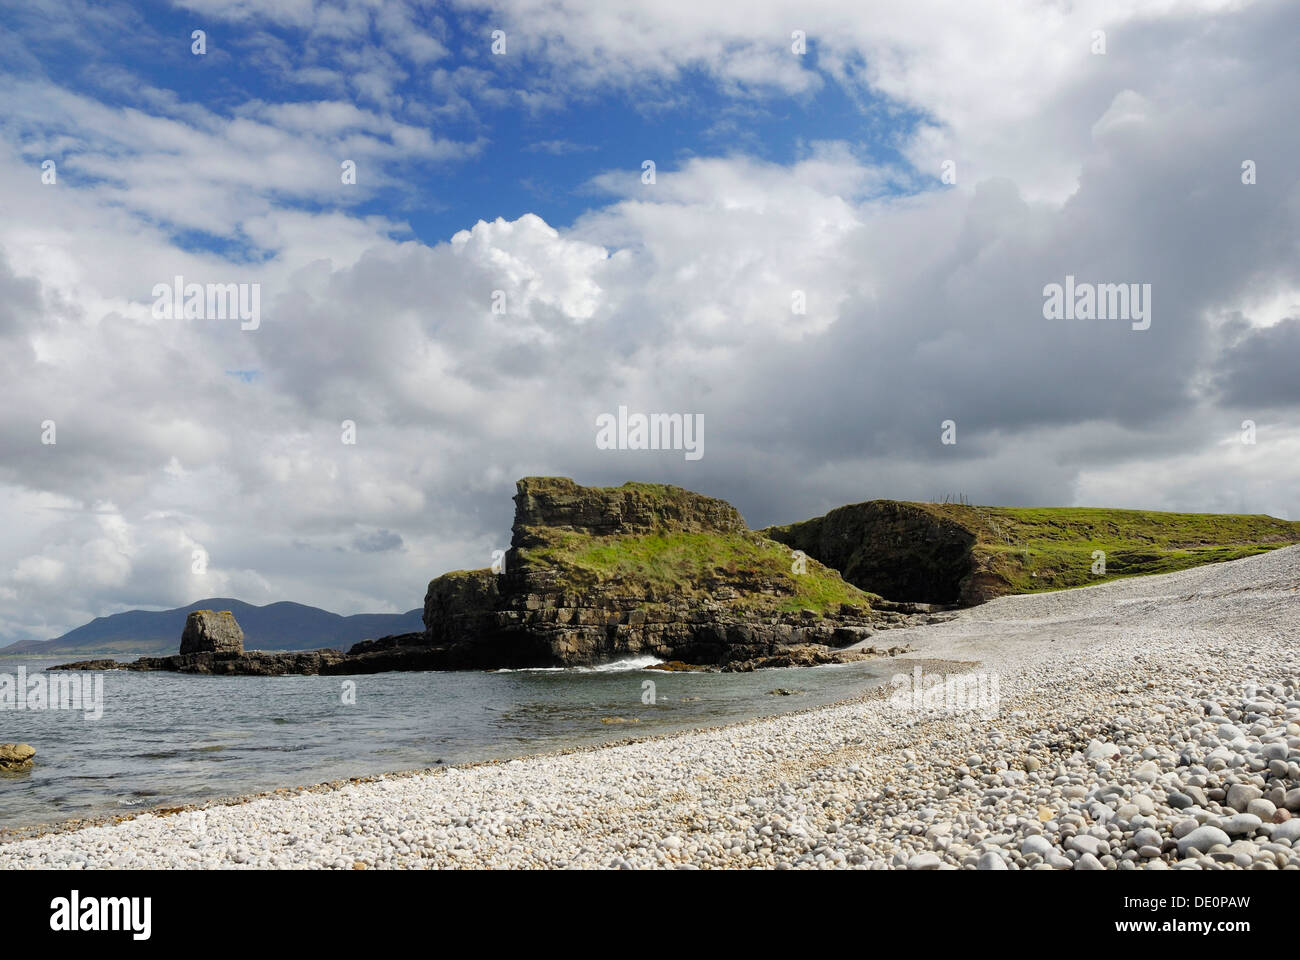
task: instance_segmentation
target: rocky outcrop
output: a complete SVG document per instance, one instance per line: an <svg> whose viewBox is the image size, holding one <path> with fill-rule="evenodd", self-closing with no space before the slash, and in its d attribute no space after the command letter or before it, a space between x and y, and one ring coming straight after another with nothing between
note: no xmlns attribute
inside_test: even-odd
<svg viewBox="0 0 1300 960"><path fill-rule="evenodd" d="M339 650L280 652L244 651L242 630L230 611L199 610L189 613L182 635L179 654L163 657L145 657L129 662L100 659L81 661L47 668L53 670L100 671L115 669L134 671L160 671L195 674L271 676L294 674L325 674L347 658Z"/></svg>
<svg viewBox="0 0 1300 960"><path fill-rule="evenodd" d="M403 670L445 669L445 655L427 645L423 633L412 633L359 642L345 653L331 648L313 651L273 652L252 651L234 655L223 655L206 652L158 657L145 657L129 662L100 659L81 661L48 668L52 670L103 671L116 669L143 672L159 671L207 675L277 676L286 675L351 675Z"/></svg>
<svg viewBox="0 0 1300 960"><path fill-rule="evenodd" d="M8 743L0 745L0 772L13 773L23 772L32 769L36 752L30 745L21 743L19 744Z"/></svg>
<svg viewBox="0 0 1300 960"><path fill-rule="evenodd" d="M515 520L504 572L459 571L431 581L424 606L428 645L445 651L449 667L581 665L646 655L698 665L785 663L796 647L808 663L836 661L840 649L868 638L884 624L872 616L869 597L851 588L831 569L794 573L790 554L752 531L730 504L675 487L635 484L614 488L584 488L566 478L526 478L518 483ZM850 601L808 607L829 590ZM826 588L813 591L801 576Z"/></svg>
<svg viewBox="0 0 1300 960"><path fill-rule="evenodd" d="M923 505L881 500L840 507L819 518L764 530L764 534L840 571L846 580L862 589L898 601L916 601L933 604L952 604L975 599L964 592L975 565L972 551L977 539L974 532L956 521L936 514Z"/></svg>
<svg viewBox="0 0 1300 960"><path fill-rule="evenodd" d="M243 654L244 634L230 611L196 610L188 614L183 632L179 651L181 655L208 653L220 656Z"/></svg>

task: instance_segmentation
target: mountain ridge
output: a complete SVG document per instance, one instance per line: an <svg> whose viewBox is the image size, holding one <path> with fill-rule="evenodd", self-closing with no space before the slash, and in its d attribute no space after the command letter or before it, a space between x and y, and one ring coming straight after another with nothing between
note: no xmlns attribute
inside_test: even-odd
<svg viewBox="0 0 1300 960"><path fill-rule="evenodd" d="M160 611L132 610L99 617L54 639L20 641L0 648L0 655L57 656L70 652L83 653L144 654L173 653L189 612L202 609L231 610L243 629L249 649L280 650L308 650L351 645L362 640L423 629L422 607L397 614L357 614L346 616L290 600L258 606L233 598L204 598L182 607Z"/></svg>

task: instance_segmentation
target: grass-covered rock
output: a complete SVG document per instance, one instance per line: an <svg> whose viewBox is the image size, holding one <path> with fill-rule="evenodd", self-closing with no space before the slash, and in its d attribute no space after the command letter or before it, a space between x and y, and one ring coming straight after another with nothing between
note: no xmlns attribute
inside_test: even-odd
<svg viewBox="0 0 1300 960"><path fill-rule="evenodd" d="M426 599L425 617L430 643L448 646L459 665L534 665L595 662L645 653L691 663L738 664L769 657L789 647L805 645L844 646L871 634L871 595L846 582L838 573L747 528L739 512L725 502L673 486L637 483L607 488L583 487L566 478L526 478L519 481L512 541L504 572L460 571L432 580Z"/></svg>
<svg viewBox="0 0 1300 960"><path fill-rule="evenodd" d="M839 570L847 581L888 598L939 603L978 603L998 595L1077 587L1125 576L1171 572L1202 564L1239 558L1300 541L1300 524L1262 515L1197 514L1094 508L1013 508L878 500L836 508L821 518L767 529L762 533Z"/></svg>

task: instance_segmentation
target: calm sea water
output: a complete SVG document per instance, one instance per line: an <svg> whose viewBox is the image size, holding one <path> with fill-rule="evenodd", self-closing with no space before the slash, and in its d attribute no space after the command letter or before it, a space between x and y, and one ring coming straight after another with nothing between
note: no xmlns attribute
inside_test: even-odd
<svg viewBox="0 0 1300 960"><path fill-rule="evenodd" d="M104 714L96 721L66 710L0 710L0 742L27 742L38 750L33 771L0 777L0 828L169 805L398 770L516 756L782 713L852 697L887 680L898 668L886 661L739 674L675 673L645 670L646 659L590 669L438 673L395 673L350 677L216 677L110 672L102 674ZM16 675L20 665L32 674L59 661L0 658L0 674ZM343 681L355 682L355 705L343 703ZM656 704L642 703L646 679L655 683ZM800 691L788 696L769 694L775 687Z"/></svg>

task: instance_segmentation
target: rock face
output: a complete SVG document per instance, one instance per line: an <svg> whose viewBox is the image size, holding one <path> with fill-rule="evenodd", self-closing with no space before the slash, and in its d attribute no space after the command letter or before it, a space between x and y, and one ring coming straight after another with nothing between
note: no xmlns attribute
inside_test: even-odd
<svg viewBox="0 0 1300 960"><path fill-rule="evenodd" d="M778 663L832 661L834 651L870 636L882 624L872 618L869 598L820 565L804 573L792 573L789 553L750 530L730 504L674 487L632 484L616 488L584 488L566 478L527 478L519 480L512 540L504 572L460 571L431 581L424 606L427 644L443 651L452 668L589 664L642 655L743 670ZM824 598L829 590L843 601L808 609L812 597ZM816 591L801 576L820 584Z"/></svg>
<svg viewBox="0 0 1300 960"><path fill-rule="evenodd" d="M180 650L181 655L207 653L223 656L243 654L243 632L230 611L197 610L189 613L182 635Z"/></svg>
<svg viewBox="0 0 1300 960"><path fill-rule="evenodd" d="M972 600L969 580L975 566L971 551L976 541L975 533L958 523L913 504L881 500L840 507L819 518L765 530L764 534L840 571L846 580L861 588L895 600L947 604Z"/></svg>
<svg viewBox="0 0 1300 960"><path fill-rule="evenodd" d="M544 544L548 540L540 531L570 531L593 536L644 534L667 530L686 532L738 533L748 529L739 511L725 501L700 495L677 487L642 484L628 484L613 488L582 487L569 478L548 478L532 477L518 481L512 546L517 548Z"/></svg>
<svg viewBox="0 0 1300 960"><path fill-rule="evenodd" d="M8 743L0 745L0 771L7 772L22 772L32 768L36 751L29 744L17 744Z"/></svg>

